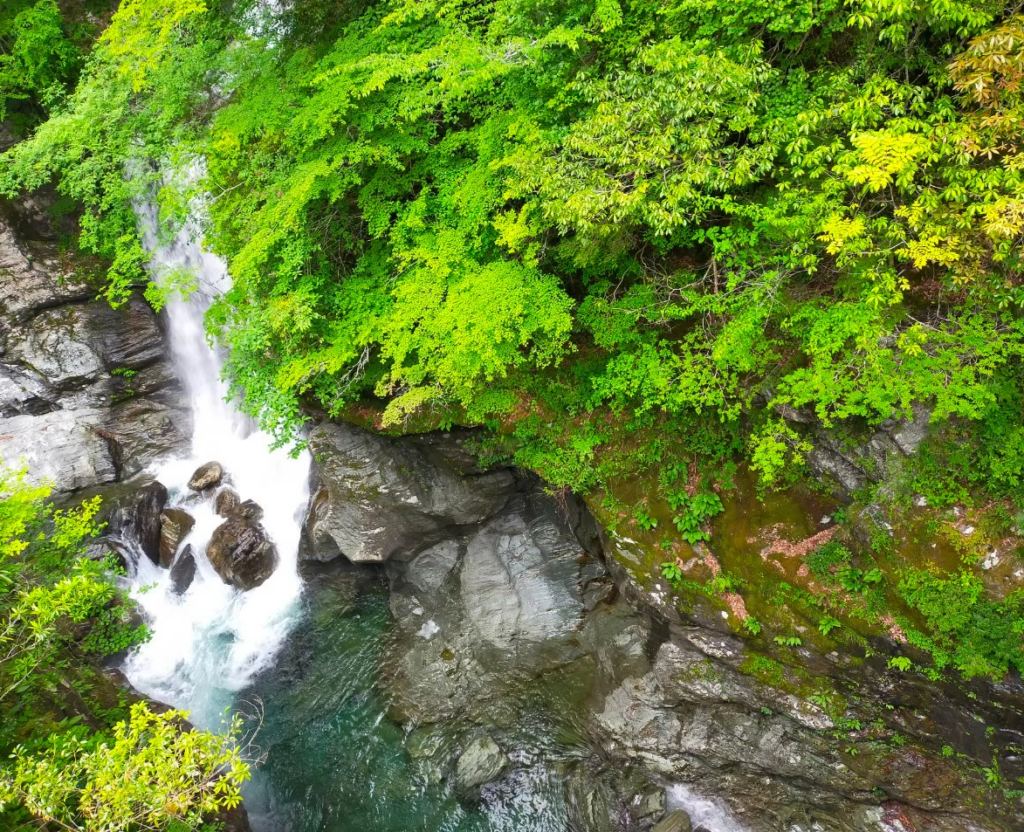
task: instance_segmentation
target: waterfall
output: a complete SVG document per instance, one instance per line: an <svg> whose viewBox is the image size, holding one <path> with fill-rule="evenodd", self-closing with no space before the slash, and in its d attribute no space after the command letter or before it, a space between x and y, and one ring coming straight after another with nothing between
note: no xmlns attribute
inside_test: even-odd
<svg viewBox="0 0 1024 832"><path fill-rule="evenodd" d="M124 671L134 687L156 699L191 711L194 723L207 727L217 727L224 710L232 705L235 692L245 687L256 673L270 665L296 617L302 584L297 571L297 553L303 512L308 500L308 454L293 459L285 449L271 450L271 440L231 404L221 377L221 354L207 343L202 319L212 300L230 284L224 261L201 249L194 218L171 243L161 244L157 234L157 210L152 204L137 206L140 227L154 276L186 270L197 278L198 286L186 299L174 298L167 305L168 336L174 367L189 398L194 421L189 457L165 462L151 472L169 489L169 506L181 506L197 520L178 550L191 543L197 566L194 581L180 597L173 591L169 571L153 564L146 556L139 556L130 580L131 593L146 615L153 636L127 659ZM219 461L230 484L243 500L254 499L265 511L262 523L278 550L279 562L271 578L246 593L224 583L205 556L205 545L223 519L214 512L213 501L187 489L188 479L199 464Z"/></svg>

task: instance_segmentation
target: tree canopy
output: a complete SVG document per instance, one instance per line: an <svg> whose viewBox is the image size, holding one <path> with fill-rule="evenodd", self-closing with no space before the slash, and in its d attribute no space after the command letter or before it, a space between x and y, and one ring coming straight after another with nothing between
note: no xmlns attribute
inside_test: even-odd
<svg viewBox="0 0 1024 832"><path fill-rule="evenodd" d="M1013 3L951 0L773 0L607 0L578 4L531 0L290 3L279 13L257 2L130 0L121 4L75 92L24 142L5 154L0 186L7 194L51 180L84 207L80 244L110 260L110 296L119 301L144 272L131 201L161 188L167 217L180 216L191 194L168 186L167 168L203 159L207 243L229 262L234 287L214 308L209 326L230 347L228 373L249 410L286 440L294 437L304 400L338 413L357 402L379 404L384 425L463 422L498 428L515 454L559 485L587 486L578 458L609 442L617 427L655 424L687 441L696 419L732 448L740 440L770 480L779 458L801 450L782 414L805 411L827 425L873 424L929 407L934 420L984 420L1016 375L1022 349L1020 247L1024 223L1019 135L1024 20Z"/></svg>

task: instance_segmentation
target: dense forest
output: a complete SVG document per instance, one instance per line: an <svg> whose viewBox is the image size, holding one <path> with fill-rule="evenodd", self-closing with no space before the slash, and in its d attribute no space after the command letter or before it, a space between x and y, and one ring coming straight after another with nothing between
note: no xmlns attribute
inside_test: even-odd
<svg viewBox="0 0 1024 832"><path fill-rule="evenodd" d="M6 4L3 107L35 134L5 157L2 186L9 195L51 180L83 213L78 245L104 259L111 300L146 276L130 201L160 185L166 214L180 213L191 186L210 194L207 243L230 260L234 288L210 322L231 350L231 376L253 412L289 439L305 397L334 412L360 401L380 402L385 426L421 419L488 425L504 435L511 451L554 483L582 489L660 455L747 456L770 483L800 464L801 438L781 415L796 408L837 427L876 423L928 405L932 420L975 424L963 473L999 495L1016 493L1024 463L1019 411L1021 177L1018 150L1021 21L1011 4L962 2L684 3L294 3L277 33L260 4L141 0L124 5L87 59L55 3ZM167 181L167 166L205 159L202 177ZM657 435L642 447L621 447L644 431Z"/></svg>
<svg viewBox="0 0 1024 832"><path fill-rule="evenodd" d="M679 539L700 547L737 476L751 475L760 496L811 482L810 461L823 436L842 448L860 448L881 425L927 422L928 438L895 472L872 472L843 499L856 505L976 509L994 538L1024 526L1024 12L1020 4L990 0L297 0L276 5L253 0L6 0L0 10L0 119L17 142L0 157L0 193L12 200L40 188L56 188L53 215L74 220L64 244L115 306L142 284L154 308L194 287L195 274L149 272L136 215L138 203L156 200L167 239L200 214L191 230L228 263L233 285L207 316L208 335L226 347L228 379L246 411L283 444L300 448L307 416L322 412L395 434L480 426L478 454L533 470L554 490L590 495L606 523L669 539L654 557L676 589L727 598L744 584L727 570L696 591L671 555ZM930 659L927 673L999 678L1024 669L1024 590L991 599L971 570L941 573L873 541L877 565L841 535L817 552L810 571L859 600L807 601L824 637L851 616L878 622L894 602L909 611L901 629ZM59 514L42 539L45 495L27 491L12 472L3 486L1 568L0 708L11 690L45 686L40 644L65 656L119 650L138 634L107 635L112 586L95 564L67 573L62 564L89 534L90 512ZM90 766L86 736L68 728L59 745L33 751L0 792L47 816L62 817L45 800L69 800L52 771L56 754ZM235 749L199 732L191 735L207 768L237 767L216 797L195 796L193 820L236 798L244 766ZM100 628L57 643L48 638L60 617ZM748 596L743 633L756 638L769 614ZM40 716L28 712L0 747L12 747ZM74 797L80 815L98 798L88 790ZM137 709L122 732L145 720L168 720ZM84 825L89 829L134 828L126 807L119 825Z"/></svg>

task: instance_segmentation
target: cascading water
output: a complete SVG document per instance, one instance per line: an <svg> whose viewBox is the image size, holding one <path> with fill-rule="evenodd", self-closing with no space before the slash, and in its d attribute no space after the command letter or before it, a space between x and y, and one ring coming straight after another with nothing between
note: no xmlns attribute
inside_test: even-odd
<svg viewBox="0 0 1024 832"><path fill-rule="evenodd" d="M152 473L169 489L169 504L185 507L197 522L178 550L191 543L197 566L194 581L181 596L174 593L169 571L140 556L131 579L132 593L148 617L152 638L126 660L125 673L135 687L154 698L191 711L194 722L214 727L224 709L232 704L233 695L271 663L295 619L302 584L297 572L297 552L302 514L308 498L308 455L292 458L286 450L271 450L271 440L232 406L220 376L221 356L207 342L202 320L213 298L227 288L229 278L223 261L201 249L192 223L167 245L158 242L156 208L150 205L138 208L144 242L152 256L151 267L155 275L185 269L198 279L198 288L186 300L174 299L167 306L168 334L174 365L192 404L193 428L191 456L170 461ZM223 582L205 556L205 545L223 519L215 514L212 501L187 490L187 480L200 463L220 461L233 489L244 499L252 499L264 509L262 524L278 548L279 562L271 578L245 593Z"/></svg>

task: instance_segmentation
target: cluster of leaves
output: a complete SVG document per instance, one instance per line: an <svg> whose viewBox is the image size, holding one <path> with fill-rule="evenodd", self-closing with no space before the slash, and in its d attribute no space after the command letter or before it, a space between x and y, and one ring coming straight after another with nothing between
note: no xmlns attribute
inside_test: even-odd
<svg viewBox="0 0 1024 832"><path fill-rule="evenodd" d="M0 117L15 134L24 133L62 105L68 93L73 90L83 66L96 29L93 20L114 4L109 0L94 0L61 6L56 0L6 0L0 11Z"/></svg>
<svg viewBox="0 0 1024 832"><path fill-rule="evenodd" d="M129 719L114 726L109 737L79 737L72 733L53 735L43 752L32 754L16 749L12 770L0 772L0 813L10 803L22 804L36 819L57 824L61 829L85 832L122 832L169 828L183 830L206 828L206 819L241 803L240 787L249 777L249 767L239 754L237 741L241 733L241 717L236 717L222 735L186 728L187 712L170 710L154 714L144 701L132 705Z"/></svg>
<svg viewBox="0 0 1024 832"><path fill-rule="evenodd" d="M237 742L241 723L236 719L222 735L188 729L183 712L152 713L142 701L133 706L127 720L109 720L118 710L90 703L89 661L131 647L147 636L145 627L132 623L130 601L121 594L110 564L86 557L86 545L100 530L95 521L100 501L95 498L70 511L55 511L47 501L49 487L28 482L25 471L0 467L0 823L53 824L62 829L100 832L171 828L198 829L205 818L240 801L238 787L249 775ZM54 722L51 712L77 714ZM19 817L27 811L35 821Z"/></svg>
<svg viewBox="0 0 1024 832"><path fill-rule="evenodd" d="M904 621L907 638L912 644L930 652L938 670L950 667L958 670L967 678L986 676L1001 678L1011 671L1024 672L1024 592L1017 590L1000 601L989 600L979 577L966 570L950 575L924 570L906 570L898 588L899 593L915 612L920 615L923 626L916 626L914 621Z"/></svg>
<svg viewBox="0 0 1024 832"><path fill-rule="evenodd" d="M668 494L669 505L678 513L673 518L673 523L682 538L692 545L698 542L708 540L710 536L706 528L708 521L724 510L720 497L715 492L698 492L692 497L686 492L681 490Z"/></svg>

